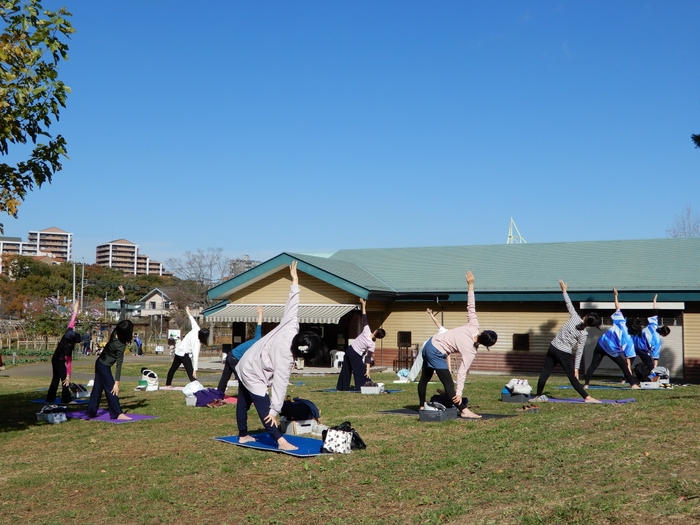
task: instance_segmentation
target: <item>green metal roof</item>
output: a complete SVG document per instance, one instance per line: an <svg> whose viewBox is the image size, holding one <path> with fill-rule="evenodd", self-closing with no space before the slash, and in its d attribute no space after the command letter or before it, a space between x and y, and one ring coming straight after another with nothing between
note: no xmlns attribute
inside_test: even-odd
<svg viewBox="0 0 700 525"><path fill-rule="evenodd" d="M465 272L470 269L476 277L476 291L483 301L490 294L494 300L521 300L525 297L545 300L550 293L559 292L558 279L566 280L571 295L577 293L583 301L587 297L598 299L615 287L621 292L621 300L625 300L625 291L630 295L645 295L658 292L668 292L678 299L694 300L700 292L700 238L665 239L469 246L341 250L327 257L302 254L286 253L271 259L279 269L279 258L300 260L299 269L349 291L363 297L392 298L424 294L454 294L453 300L466 291ZM237 277L239 288L256 268ZM214 290L222 292L229 281L209 292L212 299Z"/></svg>

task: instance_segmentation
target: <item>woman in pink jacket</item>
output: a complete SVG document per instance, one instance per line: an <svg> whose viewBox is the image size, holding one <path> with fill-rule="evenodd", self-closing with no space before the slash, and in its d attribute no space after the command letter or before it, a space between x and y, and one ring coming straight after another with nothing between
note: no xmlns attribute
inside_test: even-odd
<svg viewBox="0 0 700 525"><path fill-rule="evenodd" d="M468 319L467 324L438 334L432 337L423 345L423 366L421 378L418 385L418 390L420 409L424 409L427 385L435 372L444 386L445 392L459 410L461 417L470 418L482 418L468 409L462 398L463 389L467 373L473 360L476 356L477 348L482 345L488 348L496 343L497 335L494 331L486 330L480 333L475 307L474 288L474 276L470 270L466 275L468 286ZM448 356L454 353L460 353L461 361L457 376L457 384L456 388L449 369Z"/></svg>
<svg viewBox="0 0 700 525"><path fill-rule="evenodd" d="M248 434L247 413L253 403L265 429L277 443L280 450L297 450L282 435L277 426L277 416L281 411L295 358L306 358L310 364L316 360L320 346L320 337L312 332L299 332L298 310L299 302L299 289L297 271L297 262L293 261L290 267L292 283L283 318L277 327L249 348L241 358L236 368L239 384L237 408L237 420L240 444L256 440ZM271 396L267 393L271 386Z"/></svg>

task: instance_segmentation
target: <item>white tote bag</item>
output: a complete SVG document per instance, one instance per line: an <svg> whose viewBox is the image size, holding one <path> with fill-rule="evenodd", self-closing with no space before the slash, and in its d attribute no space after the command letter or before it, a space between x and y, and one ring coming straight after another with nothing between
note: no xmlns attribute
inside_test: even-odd
<svg viewBox="0 0 700 525"><path fill-rule="evenodd" d="M324 452L347 454L351 452L351 447L352 433L334 429L329 429L324 440L323 449Z"/></svg>
<svg viewBox="0 0 700 525"><path fill-rule="evenodd" d="M204 386L200 382L195 380L195 381L189 383L184 387L182 391L185 396L193 396L195 392L197 392L204 389Z"/></svg>

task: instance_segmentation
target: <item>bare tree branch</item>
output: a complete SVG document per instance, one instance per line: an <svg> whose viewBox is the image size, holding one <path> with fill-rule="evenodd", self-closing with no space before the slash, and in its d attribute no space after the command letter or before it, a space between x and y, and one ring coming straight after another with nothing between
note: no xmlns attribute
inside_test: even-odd
<svg viewBox="0 0 700 525"><path fill-rule="evenodd" d="M696 237L700 237L700 219L692 210L691 206L687 206L680 214L676 216L673 224L670 228L666 230L667 236L673 238Z"/></svg>

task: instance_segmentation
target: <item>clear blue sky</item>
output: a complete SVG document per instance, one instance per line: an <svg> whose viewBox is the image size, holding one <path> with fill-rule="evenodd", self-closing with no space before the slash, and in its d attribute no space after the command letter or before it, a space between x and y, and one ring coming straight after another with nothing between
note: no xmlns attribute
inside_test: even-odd
<svg viewBox="0 0 700 525"><path fill-rule="evenodd" d="M689 136L700 131L700 2L694 1L302 1L145 1L43 0L45 8L67 5L77 31L60 74L73 91L55 129L67 138L70 159L51 184L28 195L17 220L4 216L5 235L26 237L28 231L55 226L74 233L75 257L94 263L95 245L123 237L139 244L141 252L161 261L199 248L222 247L228 255L264 260L283 251L328 252L346 248L505 244L511 215L528 243L665 237L676 215L689 204L700 214L700 149L694 148Z"/></svg>

